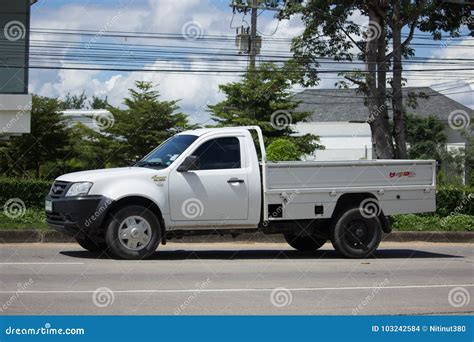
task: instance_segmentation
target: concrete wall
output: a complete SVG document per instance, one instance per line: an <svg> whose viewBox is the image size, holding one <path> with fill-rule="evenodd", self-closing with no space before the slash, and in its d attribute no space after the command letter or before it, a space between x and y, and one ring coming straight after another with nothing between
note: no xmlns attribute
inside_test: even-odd
<svg viewBox="0 0 474 342"><path fill-rule="evenodd" d="M336 122L324 122L318 123L312 122L310 123L299 123L293 126L294 130L299 132L295 135L313 134L320 137L320 144L324 145L326 150L317 150L311 155L306 157L307 160L349 160L372 159L372 147L370 126L366 123Z"/></svg>
<svg viewBox="0 0 474 342"><path fill-rule="evenodd" d="M24 134L30 132L31 106L32 100L32 96L28 94L0 94L0 139L4 139L12 135Z"/></svg>

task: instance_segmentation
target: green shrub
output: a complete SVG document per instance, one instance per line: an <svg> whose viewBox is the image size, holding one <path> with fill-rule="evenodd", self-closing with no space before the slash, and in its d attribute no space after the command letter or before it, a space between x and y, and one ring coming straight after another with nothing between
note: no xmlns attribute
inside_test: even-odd
<svg viewBox="0 0 474 342"><path fill-rule="evenodd" d="M4 206L9 199L18 198L22 200L25 204L26 208L43 208L44 204L44 198L48 193L52 183L52 181L29 179L0 178L0 205Z"/></svg>
<svg viewBox="0 0 474 342"><path fill-rule="evenodd" d="M450 215L445 217L433 216L423 216L412 214L408 214L406 215L397 215L393 216L393 227L395 230L410 231L474 231L474 216L458 214L456 215Z"/></svg>
<svg viewBox="0 0 474 342"><path fill-rule="evenodd" d="M437 193L436 197L437 205L437 209L436 213L440 216L446 216L456 214L474 215L474 192L472 188L467 187L463 186L449 185L437 186Z"/></svg>
<svg viewBox="0 0 474 342"><path fill-rule="evenodd" d="M2 211L0 211L0 230L5 230L28 229L47 229L45 213L43 208L26 208L23 214L18 217L9 217Z"/></svg>
<svg viewBox="0 0 474 342"><path fill-rule="evenodd" d="M297 146L291 141L287 139L277 139L268 146L267 151L267 159L271 161L294 161L299 160L302 153L299 151Z"/></svg>

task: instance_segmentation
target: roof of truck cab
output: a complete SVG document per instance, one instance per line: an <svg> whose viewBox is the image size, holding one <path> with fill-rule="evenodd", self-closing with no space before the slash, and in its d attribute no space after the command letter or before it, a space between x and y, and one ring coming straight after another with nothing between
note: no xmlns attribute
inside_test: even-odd
<svg viewBox="0 0 474 342"><path fill-rule="evenodd" d="M188 135L194 135L201 136L205 134L213 132L213 133L220 132L229 132L229 131L233 132L237 132L248 131L248 129L240 127L227 127L223 128L205 128L193 130L189 130L178 133L181 135L187 134Z"/></svg>

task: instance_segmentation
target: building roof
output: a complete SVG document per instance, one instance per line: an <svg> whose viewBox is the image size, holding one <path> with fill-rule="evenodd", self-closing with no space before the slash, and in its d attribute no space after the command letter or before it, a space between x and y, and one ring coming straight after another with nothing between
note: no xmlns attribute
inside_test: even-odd
<svg viewBox="0 0 474 342"><path fill-rule="evenodd" d="M215 127L205 128L200 128L192 130L183 131L178 134L187 135L192 135L201 136L205 134L212 133L223 133L236 132L234 133L248 132L248 128L243 126L237 126L233 127L221 127L213 128Z"/></svg>
<svg viewBox="0 0 474 342"><path fill-rule="evenodd" d="M308 89L295 95L293 99L300 102L297 111L314 113L308 121L319 122L365 122L368 118L368 109L364 102L364 95L355 89ZM467 112L471 117L473 114L473 110L428 87L408 87L403 89L404 102L409 92L418 93L422 92L429 96L427 99L419 98L417 109L408 108L407 111L422 117L426 117L433 115L443 122L447 122L449 114L455 110L462 110ZM389 114L391 117L391 105L389 105Z"/></svg>
<svg viewBox="0 0 474 342"><path fill-rule="evenodd" d="M100 125L96 121L103 117L108 118L112 115L108 110L102 109L79 109L75 110L63 110L62 114L69 128L79 122L89 128L97 132L100 132Z"/></svg>

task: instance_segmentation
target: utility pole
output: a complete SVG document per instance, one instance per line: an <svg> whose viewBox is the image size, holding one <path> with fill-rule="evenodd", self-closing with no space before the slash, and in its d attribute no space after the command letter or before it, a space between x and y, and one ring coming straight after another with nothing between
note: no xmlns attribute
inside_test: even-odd
<svg viewBox="0 0 474 342"><path fill-rule="evenodd" d="M249 53L250 60L249 69L251 70L255 70L256 66L257 46L257 4L258 6L257 0L252 0L251 9L252 7L251 18L250 41L250 55Z"/></svg>
<svg viewBox="0 0 474 342"><path fill-rule="evenodd" d="M260 51L262 43L261 37L257 33L257 26L258 10L280 11L282 9L278 8L279 2L278 0L273 1L270 5L264 1L260 0L232 0L230 7L232 7L234 11L243 12L245 15L250 8L251 12L250 35L245 34L245 30L241 27L240 34L237 30L236 44L239 48L239 53L249 54L249 70L255 70L256 66L256 59ZM243 39L248 39L248 42L244 42Z"/></svg>

